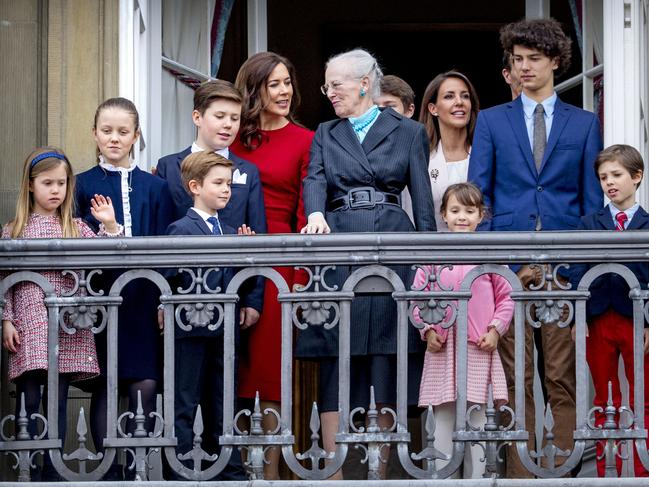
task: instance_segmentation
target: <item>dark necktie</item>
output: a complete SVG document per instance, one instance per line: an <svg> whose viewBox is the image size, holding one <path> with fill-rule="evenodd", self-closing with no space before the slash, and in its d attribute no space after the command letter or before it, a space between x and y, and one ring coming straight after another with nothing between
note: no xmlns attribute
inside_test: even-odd
<svg viewBox="0 0 649 487"><path fill-rule="evenodd" d="M209 222L212 226L212 234L215 235L221 235L223 234L218 217L216 216L212 216L207 218L207 222Z"/></svg>
<svg viewBox="0 0 649 487"><path fill-rule="evenodd" d="M540 172L540 170L546 146L546 128L544 116L544 108L542 104L537 104L534 113L533 140L533 154L537 172Z"/></svg>
<svg viewBox="0 0 649 487"><path fill-rule="evenodd" d="M624 231L625 229L625 223L628 219L626 213L621 211L617 213L615 217L616 221L616 230L619 231Z"/></svg>

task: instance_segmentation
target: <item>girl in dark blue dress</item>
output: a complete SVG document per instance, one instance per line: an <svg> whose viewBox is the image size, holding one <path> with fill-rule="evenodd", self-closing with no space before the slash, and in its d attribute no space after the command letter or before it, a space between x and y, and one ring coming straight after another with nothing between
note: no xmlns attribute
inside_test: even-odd
<svg viewBox="0 0 649 487"><path fill-rule="evenodd" d="M91 198L96 194L102 194L114 201L116 220L124 226L125 237L164 235L172 217L171 199L166 182L138 168L131 157L134 145L140 134L138 113L134 104L125 98L111 98L102 103L96 111L93 128L93 132L97 145L98 165L89 170L77 175L76 192L77 207L82 218L92 226L99 224L87 210ZM118 374L120 391L129 396L129 411L136 411L137 391L141 391L144 413L148 419L150 411L154 410L157 383L160 379L161 359L160 335L157 320L157 307L159 303L159 289L149 280L135 280L126 285L121 293L123 300L118 312ZM93 437L98 450L102 450L102 442L106 432L106 350L105 332L97 337L98 354L104 380L98 382L92 391L91 420ZM105 287L107 292L117 275L111 272L106 275Z"/></svg>

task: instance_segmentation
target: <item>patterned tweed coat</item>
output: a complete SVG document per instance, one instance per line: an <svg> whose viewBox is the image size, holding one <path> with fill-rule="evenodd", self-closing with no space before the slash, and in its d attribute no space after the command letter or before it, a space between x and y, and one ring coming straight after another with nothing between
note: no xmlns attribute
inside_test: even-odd
<svg viewBox="0 0 649 487"><path fill-rule="evenodd" d="M8 368L9 379L13 380L29 370L48 369L47 336L48 328L47 309L44 302L45 294L39 286L30 282L22 282L9 289L5 295L6 303L2 319L11 321L18 332L21 342L16 353L9 353ZM94 338L90 330L78 330L72 336L59 328L59 372L72 374L72 380L79 380L91 378L99 373ZM20 238L62 238L62 230L59 216L44 216L32 212ZM74 284L74 277L62 275L61 271L51 271L40 272L52 285L57 296L72 289ZM97 235L80 219L75 219L80 237L91 238ZM4 227L1 238L11 238L9 225Z"/></svg>

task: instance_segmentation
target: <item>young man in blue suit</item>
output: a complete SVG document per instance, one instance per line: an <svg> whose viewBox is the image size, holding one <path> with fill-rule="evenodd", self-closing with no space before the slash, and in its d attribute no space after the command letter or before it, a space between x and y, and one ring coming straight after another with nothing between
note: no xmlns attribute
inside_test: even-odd
<svg viewBox="0 0 649 487"><path fill-rule="evenodd" d="M514 22L501 29L501 42L504 50L512 55L513 67L520 79L523 93L513 101L480 112L477 120L470 159L468 179L480 187L493 216L481 229L497 231L540 231L577 229L581 216L595 211L602 206L602 193L593 169L593 163L602 146L599 121L595 115L561 101L554 90L554 76L565 72L570 62L570 41L557 21L550 19ZM572 435L575 425L575 395L574 354L569 329L545 324L541 329L545 370L545 383L555 422L555 445L564 450L572 448ZM501 354L510 389L510 401L514 399L513 325L501 341ZM529 448L535 450L533 395L531 387L526 387L526 427L530 434ZM507 476L517 478L532 476L518 460L518 455L512 450L507 459ZM523 266L517 271L524 287L541 281L541 270ZM531 378L533 371L531 327L526 326L526 375Z"/></svg>
<svg viewBox="0 0 649 487"><path fill-rule="evenodd" d="M218 319L218 311L214 310L215 317L193 325L190 331L175 326L175 432L178 440L177 453L183 455L192 450L194 436L193 424L197 408L200 402L205 426L203 448L215 449L218 444L218 438L222 431L223 397L223 358L224 354L223 327L210 328ZM200 151L191 154L182 161L181 170L183 183L193 197L193 204L184 217L171 224L167 230L167 235L213 235L236 234L234 229L221 220L221 212L230 199L233 163L222 156L213 152ZM234 449L229 463L217 478L221 480L246 480L238 449ZM226 289L235 272L230 268L221 268L208 273L205 287ZM184 282L186 276L181 274L173 278L175 287L189 288L192 282ZM239 228L239 233L252 233L247 227ZM182 319L187 324L189 312ZM190 460L185 466L194 468ZM209 454L215 453L210 449Z"/></svg>
<svg viewBox="0 0 649 487"><path fill-rule="evenodd" d="M194 93L194 107L192 118L197 130L197 137L190 147L179 153L166 156L160 159L157 166L157 175L167 181L174 203L174 220L185 217L187 211L192 205L192 198L183 185L181 174L181 163L189 154L204 150L215 152L233 162L232 191L230 201L226 207L219 212L220 220L233 228L238 228L245 224L256 233L266 233L267 229L263 196L259 171L255 165L238 157L229 151L229 147L233 142L239 130L242 101L242 96L232 83L222 80L214 80L203 83ZM254 286L241 308L241 325L244 329L256 323L259 318L259 312L262 308L264 283L262 278L257 278Z"/></svg>

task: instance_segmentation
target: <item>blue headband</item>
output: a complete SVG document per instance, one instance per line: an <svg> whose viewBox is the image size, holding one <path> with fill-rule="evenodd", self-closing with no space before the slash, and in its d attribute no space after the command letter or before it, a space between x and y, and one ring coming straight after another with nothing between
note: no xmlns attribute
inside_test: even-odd
<svg viewBox="0 0 649 487"><path fill-rule="evenodd" d="M46 152L37 156L33 159L31 160L30 165L30 170L39 162L45 159L49 158L53 158L62 160L67 162L67 158L63 155L59 153L55 152Z"/></svg>

